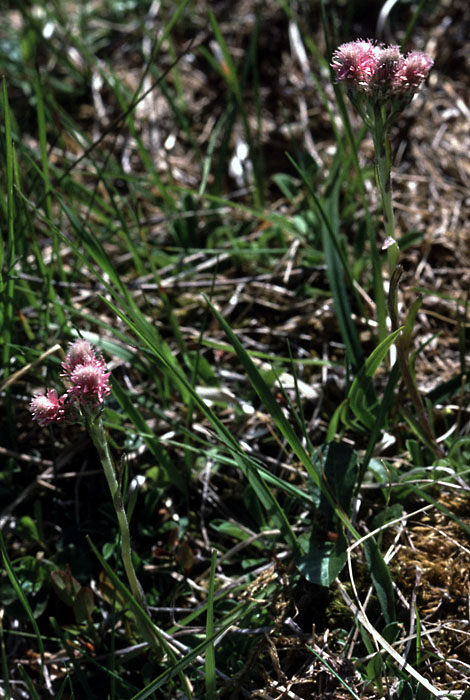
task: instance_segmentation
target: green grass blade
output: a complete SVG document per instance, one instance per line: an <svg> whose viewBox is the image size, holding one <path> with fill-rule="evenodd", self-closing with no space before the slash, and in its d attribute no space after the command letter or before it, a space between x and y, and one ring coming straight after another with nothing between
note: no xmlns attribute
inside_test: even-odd
<svg viewBox="0 0 470 700"><path fill-rule="evenodd" d="M376 307L379 340L383 340L387 335L386 315L386 303L382 271L382 266L377 243L377 233L372 221L363 175L358 156L358 148L346 106L342 86L338 84L333 73L333 69L329 67L331 79L335 95L336 102L353 162L357 181L365 214L366 231L369 242L373 276L374 296ZM331 57L334 48L331 44L332 33L329 29L328 22L324 0L321 0L321 16L328 57Z"/></svg>
<svg viewBox="0 0 470 700"><path fill-rule="evenodd" d="M1 280L1 295L3 302L0 312L1 316L2 358L3 380L7 379L10 373L10 363L14 307L15 285L13 271L16 253L15 236L15 206L13 190L13 149L10 110L9 106L6 80L3 76L3 113L5 133L5 148L6 158L5 167L6 171L7 217L7 242L5 248L1 244L0 249L1 256L0 263L0 270L6 274L6 278ZM6 247L6 255L3 253Z"/></svg>
<svg viewBox="0 0 470 700"><path fill-rule="evenodd" d="M48 218L52 221L53 217L51 195L51 186L49 174L49 169L47 145L46 124L43 94L39 73L36 71L35 90L37 105L37 114L39 138L41 156L42 178L44 182L45 192L45 207Z"/></svg>
<svg viewBox="0 0 470 700"><path fill-rule="evenodd" d="M421 12L427 0L420 0L414 11L412 16L407 26L403 40L401 46L402 49L406 49L415 26Z"/></svg>
<svg viewBox="0 0 470 700"><path fill-rule="evenodd" d="M308 190L313 202L321 223L322 240L326 263L329 283L335 305L336 313L342 336L345 343L349 361L356 372L363 363L363 353L359 338L352 319L352 312L345 280L347 278L349 288L354 290L354 286L349 265L337 233L334 229L326 209L314 191L305 172L289 157ZM338 185L336 185L330 196L335 199L338 195Z"/></svg>
<svg viewBox="0 0 470 700"><path fill-rule="evenodd" d="M89 684L86 672L82 665L72 652L71 657L71 662L74 673L83 689L86 698L92 700L96 700L96 696ZM49 623L59 638L63 649L68 649L69 647L68 640L62 627L54 617L49 617Z"/></svg>
<svg viewBox="0 0 470 700"><path fill-rule="evenodd" d="M211 565L209 581L207 614L206 621L206 640L213 638L214 632L214 596L215 578L217 558L217 552L213 549L211 557ZM205 670L206 676L205 680L206 686L206 700L216 700L217 696L216 683L215 649L212 642L206 647L205 662Z"/></svg>
<svg viewBox="0 0 470 700"><path fill-rule="evenodd" d="M141 691L131 698L131 700L144 700L149 697L152 693L161 688L172 678L178 674L182 673L187 666L193 663L195 659L206 651L209 645L213 644L218 637L220 635L234 623L230 622L215 632L211 637L207 638L188 653L180 660L175 663L172 667L165 671Z"/></svg>
<svg viewBox="0 0 470 700"><path fill-rule="evenodd" d="M368 444L362 462L358 477L357 488L360 488L363 478L373 454L380 432L385 424L388 412L393 402L395 393L395 389L401 375L399 362L395 362L390 373L386 388L383 396L377 411L375 421L370 433Z"/></svg>
<svg viewBox="0 0 470 700"><path fill-rule="evenodd" d="M363 365L354 379L348 394L349 404L352 411L358 420L371 431L376 423L376 417L371 409L369 400L371 392L371 379L375 374L380 365L383 361L389 350L403 329L399 328L382 341L372 352Z"/></svg>
<svg viewBox="0 0 470 700"><path fill-rule="evenodd" d="M141 607L127 587L122 582L99 552L89 537L88 542L93 552L106 572L122 595L133 610L134 614L144 620L147 627L153 630L156 639L171 661L171 667L173 671L177 665L175 654L163 636L158 628L153 622L147 612ZM187 680L183 673L184 667L175 671L174 675L180 675L181 680L190 700L192 696ZM157 647L157 652L161 651ZM148 694L143 697L149 697Z"/></svg>
<svg viewBox="0 0 470 700"><path fill-rule="evenodd" d="M239 467L250 483L267 512L275 519L287 542L295 553L299 550L296 537L283 510L272 493L268 488L250 459L242 452L237 441L230 432L218 418L207 406L194 389L192 385L174 359L170 361L163 353L159 345L155 340L154 331L140 312L134 309L122 309L103 297L103 301L116 313L150 351L165 372L170 376L177 387L182 391L183 397L189 397L213 425L219 438L231 452Z"/></svg>
<svg viewBox="0 0 470 700"><path fill-rule="evenodd" d="M262 401L277 427L297 457L343 523L357 540L359 536L346 514L330 493L323 479L313 465L311 460L294 431L258 370L232 330L223 317L208 300L210 308L229 339L255 390Z"/></svg>
<svg viewBox="0 0 470 700"><path fill-rule="evenodd" d="M111 379L113 395L116 399L128 418L132 421L150 451L156 459L160 467L165 469L171 482L183 493L187 493L187 485L181 474L177 471L172 461L167 452L159 442L135 405L121 386L112 376Z"/></svg>
<svg viewBox="0 0 470 700"><path fill-rule="evenodd" d="M10 673L9 674L8 660L5 645L5 634L3 624L3 614L0 618L0 639L1 661L2 671L3 691L4 691L6 700L10 700L11 698Z"/></svg>
<svg viewBox="0 0 470 700"><path fill-rule="evenodd" d="M337 680L350 694L355 700L361 700L361 698L350 688L346 682L330 665L319 653L315 651L312 647L307 645L307 648L316 656L326 669L328 669L330 672Z"/></svg>
<svg viewBox="0 0 470 700"><path fill-rule="evenodd" d="M37 691L31 679L27 673L23 665L19 663L18 669L23 680L29 691L31 700L41 700L41 697Z"/></svg>
<svg viewBox="0 0 470 700"><path fill-rule="evenodd" d="M7 552L3 534L0 529L0 551L2 555L4 566L9 580L28 618L35 633L42 664L44 668L44 646L40 630L29 603L26 596L23 591L21 583L17 578Z"/></svg>
<svg viewBox="0 0 470 700"><path fill-rule="evenodd" d="M369 537L363 543L364 552L373 584L385 619L385 624L389 624L396 619L395 599L392 580L389 569L385 562L379 549L377 543L373 537Z"/></svg>
<svg viewBox="0 0 470 700"><path fill-rule="evenodd" d="M249 124L246 106L241 85L238 77L237 72L219 25L215 16L210 9L208 9L209 19L218 45L223 56L224 66L219 72L224 79L235 98L243 126L246 142L248 146L250 157L253 167L255 190L255 202L256 206L261 207L264 200L264 189L263 182L259 172L259 166Z"/></svg>

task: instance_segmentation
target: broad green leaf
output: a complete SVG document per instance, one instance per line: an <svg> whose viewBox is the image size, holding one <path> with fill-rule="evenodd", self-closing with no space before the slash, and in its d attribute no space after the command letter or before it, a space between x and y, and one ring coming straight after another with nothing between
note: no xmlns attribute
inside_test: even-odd
<svg viewBox="0 0 470 700"><path fill-rule="evenodd" d="M318 454L315 464L321 476L325 488L322 490L319 507L321 512L327 517L331 517L333 513L330 501L325 498L324 494L327 489L335 503L339 505L348 516L350 514L353 491L357 475L357 454L350 446L340 443L333 442L328 444L322 452Z"/></svg>
<svg viewBox="0 0 470 700"><path fill-rule="evenodd" d="M347 559L347 541L343 534L339 534L338 538L333 542L328 540L316 528L309 539L307 553L297 559L297 567L303 576L312 583L326 587L329 587L345 566Z"/></svg>
<svg viewBox="0 0 470 700"><path fill-rule="evenodd" d="M383 670L384 663L380 653L378 651L370 660L367 664L366 669L366 674L369 679L374 683L379 693L382 695L383 691L383 684L382 680L383 674L384 668Z"/></svg>
<svg viewBox="0 0 470 700"><path fill-rule="evenodd" d="M72 606L75 598L81 588L80 583L71 575L70 568L67 566L65 570L55 570L50 573L50 577L53 588L59 598L68 606Z"/></svg>

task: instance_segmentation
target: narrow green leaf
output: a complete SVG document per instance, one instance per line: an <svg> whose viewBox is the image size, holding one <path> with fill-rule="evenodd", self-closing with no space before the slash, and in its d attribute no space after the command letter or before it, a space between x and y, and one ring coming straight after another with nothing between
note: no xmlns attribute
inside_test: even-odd
<svg viewBox="0 0 470 700"><path fill-rule="evenodd" d="M41 700L41 697L38 692L33 682L27 673L23 665L19 663L17 667L23 680L29 691L31 700ZM9 700L9 698L6 699Z"/></svg>
<svg viewBox="0 0 470 700"><path fill-rule="evenodd" d="M247 374L253 387L262 401L277 427L299 460L305 468L313 481L323 494L347 529L352 533L355 538L359 540L359 535L344 512L325 486L325 483L313 465L312 462L276 400L246 351L223 317L208 300L207 302L226 334Z"/></svg>
<svg viewBox="0 0 470 700"><path fill-rule="evenodd" d="M209 645L214 643L218 636L220 635L234 623L231 622L226 625L219 628L211 637L206 639L195 647L180 660L170 666L171 667L162 673L142 690L131 698L131 700L144 700L167 683L172 678L176 675L182 673L186 667L192 663L195 659L206 651Z"/></svg>
<svg viewBox="0 0 470 700"><path fill-rule="evenodd" d="M354 379L348 394L349 405L356 418L361 421L364 426L372 430L376 421L376 415L372 412L369 401L370 393L370 380L374 375L401 331L401 327L382 340L369 356Z"/></svg>
<svg viewBox="0 0 470 700"><path fill-rule="evenodd" d="M165 469L169 478L173 485L177 487L181 493L187 493L187 484L180 473L175 466L168 453L160 443L135 405L131 400L127 393L115 379L111 376L112 391L114 396L127 416L133 423L139 433L150 451L157 460L159 465Z"/></svg>
<svg viewBox="0 0 470 700"><path fill-rule="evenodd" d="M355 700L362 700L355 692L338 673L334 669L325 659L323 659L321 655L311 647L307 645L307 647L319 660L330 672L337 680L351 695Z"/></svg>
<svg viewBox="0 0 470 700"><path fill-rule="evenodd" d="M214 598L215 578L217 558L217 554L216 550L212 550L208 594L208 602L206 622L206 641L212 639L215 631L214 622ZM217 700L216 681L215 650L213 641L207 645L205 659L205 668L206 676L205 680L206 692L206 700Z"/></svg>
<svg viewBox="0 0 470 700"><path fill-rule="evenodd" d="M2 321L1 331L2 343L2 359L3 379L6 380L10 374L10 363L12 332L14 309L15 279L13 272L16 253L15 238L15 205L13 191L13 163L14 159L11 126L11 118L9 106L6 80L3 76L3 114L5 129L5 144L6 160L5 164L6 176L7 211L7 230L6 245L1 241L0 246L0 274L5 273L6 277L0 279L0 288L2 295L1 317Z"/></svg>
<svg viewBox="0 0 470 700"><path fill-rule="evenodd" d="M41 633L27 598L23 590L20 582L16 576L7 552L3 535L0 529L0 549L3 559L4 566L9 580L32 626L36 636L39 651L41 658L41 663L44 668L44 648Z"/></svg>
<svg viewBox="0 0 470 700"><path fill-rule="evenodd" d="M363 352L356 329L352 320L352 312L345 282L347 278L349 288L357 298L349 264L337 232L332 224L331 219L324 205L313 189L310 180L306 174L289 155L288 157L291 162L298 172L309 192L321 223L322 243L326 262L328 279L336 310L336 314L351 366L357 371L363 362ZM338 168L338 177L330 196L330 207L338 196L339 178L339 165Z"/></svg>
<svg viewBox="0 0 470 700"><path fill-rule="evenodd" d="M299 551L296 537L283 510L272 493L258 473L253 463L242 451L239 444L228 429L205 403L194 389L174 359L170 362L156 343L153 332L149 332L147 320L143 320L140 311L134 309L126 313L103 296L103 301L123 320L149 350L165 372L170 375L185 396L190 396L194 403L208 419L214 427L219 438L231 452L238 466L256 492L259 499L270 516L274 518L286 541L295 553Z"/></svg>
<svg viewBox="0 0 470 700"><path fill-rule="evenodd" d="M375 540L373 537L368 537L363 543L364 552L373 584L383 613L386 625L394 622L396 618L395 601L392 581L389 569L386 564Z"/></svg>

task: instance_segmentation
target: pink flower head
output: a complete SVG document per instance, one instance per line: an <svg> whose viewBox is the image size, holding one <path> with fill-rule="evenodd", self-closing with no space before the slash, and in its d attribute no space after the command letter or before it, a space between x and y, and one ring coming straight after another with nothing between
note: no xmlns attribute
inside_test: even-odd
<svg viewBox="0 0 470 700"><path fill-rule="evenodd" d="M75 342L71 343L65 360L62 364L63 371L63 376L70 377L75 368L79 365L83 365L96 364L104 368L105 364L104 359L100 356L97 357L93 347L89 341L82 339L77 339Z"/></svg>
<svg viewBox="0 0 470 700"><path fill-rule="evenodd" d="M65 412L63 407L66 397L66 395L59 397L54 389L47 390L46 394L40 393L36 394L30 404L30 409L33 419L38 421L40 425L45 426L55 421L59 421L64 418Z"/></svg>
<svg viewBox="0 0 470 700"><path fill-rule="evenodd" d="M349 83L352 87L367 88L371 77L375 70L377 62L376 52L374 44L371 40L358 40L343 44L337 48L333 54L331 66L336 73L337 80Z"/></svg>
<svg viewBox="0 0 470 700"><path fill-rule="evenodd" d="M88 364L79 364L73 370L70 376L72 387L68 390L68 394L73 398L77 399L85 403L103 403L105 397L109 395L111 391L109 380L110 372L106 372L104 362L100 363L96 359Z"/></svg>
<svg viewBox="0 0 470 700"><path fill-rule="evenodd" d="M388 46L377 46L374 50L376 58L376 66L369 82L370 88L381 88L387 91L393 88L396 74L404 61L403 56L401 55L399 46L393 45Z"/></svg>
<svg viewBox="0 0 470 700"><path fill-rule="evenodd" d="M397 89L404 91L410 91L414 92L426 78L434 62L432 58L426 53L418 51L412 51L406 57L397 71L395 78L395 84Z"/></svg>
<svg viewBox="0 0 470 700"><path fill-rule="evenodd" d="M383 102L399 97L401 101L394 106L405 106L403 99L409 100L427 76L433 64L433 60L428 54L417 51L412 51L405 57L401 54L399 46L393 45L387 46L376 44L370 39L346 43L339 46L333 54L331 65L335 72L338 81L344 81L351 89L350 96L357 109L361 103L360 101L364 96L369 100Z"/></svg>

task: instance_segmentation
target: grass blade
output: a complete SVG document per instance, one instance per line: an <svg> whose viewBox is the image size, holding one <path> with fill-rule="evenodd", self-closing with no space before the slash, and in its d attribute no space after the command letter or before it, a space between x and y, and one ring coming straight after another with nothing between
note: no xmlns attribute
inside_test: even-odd
<svg viewBox="0 0 470 700"><path fill-rule="evenodd" d="M217 560L217 552L213 549L211 557L211 565L209 581L208 596L208 602L206 622L206 641L213 638L214 632L214 598L215 572ZM207 645L205 666L206 678L206 700L216 700L217 696L216 687L216 678L215 651L213 641Z"/></svg>
<svg viewBox="0 0 470 700"><path fill-rule="evenodd" d="M0 529L0 551L2 555L4 566L9 580L28 618L35 633L41 660L43 675L46 680L46 675L44 663L44 647L41 633L27 598L22 588L21 584L16 575L7 552L3 534Z"/></svg>

